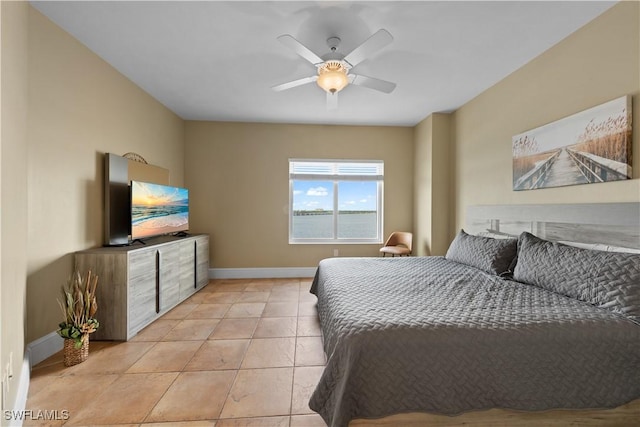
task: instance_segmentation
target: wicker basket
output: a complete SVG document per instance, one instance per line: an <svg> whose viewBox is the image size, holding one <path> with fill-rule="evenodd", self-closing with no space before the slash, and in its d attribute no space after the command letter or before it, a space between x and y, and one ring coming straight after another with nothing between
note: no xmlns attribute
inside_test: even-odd
<svg viewBox="0 0 640 427"><path fill-rule="evenodd" d="M80 363L84 362L88 358L89 348L89 338L90 337L86 336L81 347L76 349L75 344L75 340L71 339L64 339L64 347L63 352L64 366L73 366Z"/></svg>

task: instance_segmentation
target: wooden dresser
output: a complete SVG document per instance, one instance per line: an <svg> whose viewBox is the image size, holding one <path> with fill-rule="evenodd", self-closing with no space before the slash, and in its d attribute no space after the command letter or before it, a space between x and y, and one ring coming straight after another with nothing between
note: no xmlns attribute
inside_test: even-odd
<svg viewBox="0 0 640 427"><path fill-rule="evenodd" d="M97 291L98 312L96 316L101 326L92 336L92 340L129 340L146 326L203 287L208 283L209 257L209 237L205 235L191 235L187 237L162 236L128 246L118 247L104 247L75 252L75 267L82 273L90 270L99 276Z"/></svg>

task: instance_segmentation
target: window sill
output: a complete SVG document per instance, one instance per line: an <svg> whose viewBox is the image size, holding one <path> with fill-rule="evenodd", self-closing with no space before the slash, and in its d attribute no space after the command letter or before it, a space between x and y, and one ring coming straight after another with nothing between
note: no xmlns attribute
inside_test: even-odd
<svg viewBox="0 0 640 427"><path fill-rule="evenodd" d="M315 239L296 239L292 240L288 240L290 245L341 245L379 245L384 244L382 240L373 239L365 240L339 239L341 240Z"/></svg>

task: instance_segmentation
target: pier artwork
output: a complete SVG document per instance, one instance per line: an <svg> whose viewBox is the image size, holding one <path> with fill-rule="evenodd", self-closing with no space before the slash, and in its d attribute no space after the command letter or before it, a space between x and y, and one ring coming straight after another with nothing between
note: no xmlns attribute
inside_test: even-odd
<svg viewBox="0 0 640 427"><path fill-rule="evenodd" d="M579 166L570 155L567 149L562 149L556 160L548 171L544 179L544 187L552 187L566 185L571 185L584 184L590 182L588 177L582 172Z"/></svg>
<svg viewBox="0 0 640 427"><path fill-rule="evenodd" d="M625 96L542 127L514 136L512 141L513 153L513 189L517 191L630 179L632 175L631 158L631 96Z"/></svg>

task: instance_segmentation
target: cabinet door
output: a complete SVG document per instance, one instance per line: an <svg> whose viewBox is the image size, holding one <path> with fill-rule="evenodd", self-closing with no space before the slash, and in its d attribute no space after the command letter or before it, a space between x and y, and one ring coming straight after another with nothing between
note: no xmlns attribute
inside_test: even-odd
<svg viewBox="0 0 640 427"><path fill-rule="evenodd" d="M135 334L154 319L157 315L156 299L157 295L157 285L156 281L157 273L157 250L154 248L148 248L129 252L128 273L128 333L129 337Z"/></svg>
<svg viewBox="0 0 640 427"><path fill-rule="evenodd" d="M163 313L178 304L179 300L179 249L177 244L170 244L158 248L159 292L159 312Z"/></svg>
<svg viewBox="0 0 640 427"><path fill-rule="evenodd" d="M77 270L83 273L90 270L99 277L96 293L98 308L96 316L100 323L98 330L90 336L92 340L127 340L127 321L128 317L127 304L127 265L128 260L125 252L115 252L105 253L90 252L86 253L75 253L75 265Z"/></svg>
<svg viewBox="0 0 640 427"><path fill-rule="evenodd" d="M204 286L209 282L209 236L198 236L196 239L196 278L197 288L199 289Z"/></svg>
<svg viewBox="0 0 640 427"><path fill-rule="evenodd" d="M179 279L180 285L180 301L185 299L196 291L196 243L195 239L187 239L189 240L179 242L180 250L180 268L179 266L180 275Z"/></svg>

